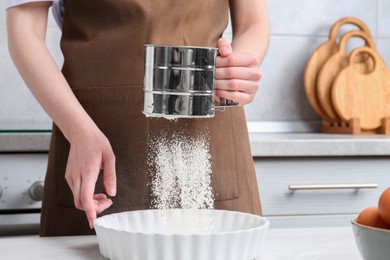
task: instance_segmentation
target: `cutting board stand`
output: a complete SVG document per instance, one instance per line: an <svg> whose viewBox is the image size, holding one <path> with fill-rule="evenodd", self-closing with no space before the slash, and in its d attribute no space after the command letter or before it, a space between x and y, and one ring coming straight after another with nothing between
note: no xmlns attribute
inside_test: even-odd
<svg viewBox="0 0 390 260"><path fill-rule="evenodd" d="M347 122L337 123L332 123L325 120L322 121L322 127L323 133L346 134L358 135L359 134L386 134L384 135L390 134L390 118L382 118L381 122L381 126L379 128L372 130L365 130L361 129L360 125L360 121L358 118L354 118Z"/></svg>

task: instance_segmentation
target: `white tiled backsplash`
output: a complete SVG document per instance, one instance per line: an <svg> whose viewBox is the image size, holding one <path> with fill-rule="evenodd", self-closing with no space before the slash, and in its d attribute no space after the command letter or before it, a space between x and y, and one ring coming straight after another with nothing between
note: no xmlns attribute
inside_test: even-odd
<svg viewBox="0 0 390 260"><path fill-rule="evenodd" d="M268 53L261 67L263 74L261 88L255 101L246 107L248 121L258 121L266 123L286 125L286 121L294 123L300 122L307 123L318 122L319 118L311 108L306 98L303 85L303 76L306 63L313 51L322 43L326 41L331 25L339 19L346 16L354 16L364 21L370 28L379 52L389 66L390 64L390 0L268 0L269 10L271 20L272 34ZM2 0L0 0L0 126L5 124L22 123L35 128L43 126L49 128L51 124L50 120L34 99L20 78L10 59L6 44L5 19L5 12ZM58 64L62 64L62 56L59 50L59 44L60 32L51 16L50 18L47 39L48 44ZM231 38L230 25L226 32L226 37ZM351 27L342 28L345 30Z"/></svg>

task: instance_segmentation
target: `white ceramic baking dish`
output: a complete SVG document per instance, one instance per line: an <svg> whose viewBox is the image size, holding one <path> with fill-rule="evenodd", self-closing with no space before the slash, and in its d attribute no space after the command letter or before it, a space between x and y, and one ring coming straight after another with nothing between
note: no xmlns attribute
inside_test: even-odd
<svg viewBox="0 0 390 260"><path fill-rule="evenodd" d="M269 227L269 221L261 216L232 211L216 210L200 210L195 214L184 210L176 209L167 211L153 210L144 210L112 214L98 218L94 224L98 239L101 254L106 258L114 260L240 260L258 259L263 251L267 231Z"/></svg>

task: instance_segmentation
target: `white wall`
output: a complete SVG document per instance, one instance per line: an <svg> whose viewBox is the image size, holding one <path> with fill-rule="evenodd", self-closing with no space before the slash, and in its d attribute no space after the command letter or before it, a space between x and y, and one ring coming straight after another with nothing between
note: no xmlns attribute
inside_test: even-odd
<svg viewBox="0 0 390 260"><path fill-rule="evenodd" d="M269 10L271 17L272 34L269 52L262 66L263 76L259 93L255 102L247 107L247 120L276 121L304 121L319 120L311 108L306 98L303 85L304 66L314 50L322 43L326 41L331 25L339 19L346 16L354 16L364 21L369 27L374 37L379 52L390 67L390 0L269 0Z"/></svg>
<svg viewBox="0 0 390 260"><path fill-rule="evenodd" d="M269 10L271 18L272 33L270 47L266 58L261 68L263 75L261 87L256 100L253 104L247 106L247 117L249 121L276 122L311 122L319 119L311 108L306 99L303 86L303 75L306 62L312 53L322 42L326 41L330 27L335 21L345 16L354 16L364 21L370 28L378 47L379 52L390 66L390 0L269 0ZM15 124L25 125L29 128L50 128L51 123L49 118L36 102L20 78L8 54L6 43L5 20L5 12L2 0L0 0L0 127L10 127ZM62 64L62 57L59 50L59 41L60 33L53 19L50 18L47 41L58 63ZM231 30L227 29L226 37L231 37Z"/></svg>

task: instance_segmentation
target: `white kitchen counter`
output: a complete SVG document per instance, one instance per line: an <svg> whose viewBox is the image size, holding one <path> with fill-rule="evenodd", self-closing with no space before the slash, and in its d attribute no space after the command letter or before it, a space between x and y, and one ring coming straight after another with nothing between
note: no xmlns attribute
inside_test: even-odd
<svg viewBox="0 0 390 260"><path fill-rule="evenodd" d="M270 229L267 238L267 242L264 255L260 260L357 260L362 259L355 244L351 227L344 227L340 228L317 228L295 229ZM97 238L93 236L40 238L36 236L23 236L21 237L0 237L0 259L22 260L27 259L41 260L50 259L72 260L83 259L93 259L95 260L104 259L99 252Z"/></svg>
<svg viewBox="0 0 390 260"><path fill-rule="evenodd" d="M292 157L335 156L390 156L390 135L357 135L335 134L311 133L277 133L273 134L257 133L249 133L253 157Z"/></svg>
<svg viewBox="0 0 390 260"><path fill-rule="evenodd" d="M390 135L349 135L333 134L311 133L261 133L251 132L249 134L253 157L276 157L329 156L390 156ZM49 148L51 132L10 132L8 133L0 131L0 152L47 152Z"/></svg>

